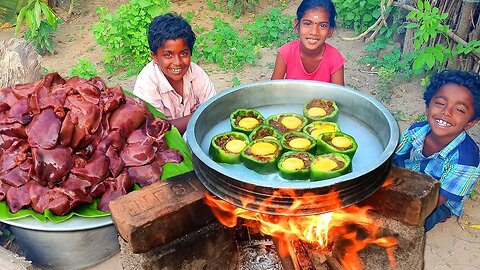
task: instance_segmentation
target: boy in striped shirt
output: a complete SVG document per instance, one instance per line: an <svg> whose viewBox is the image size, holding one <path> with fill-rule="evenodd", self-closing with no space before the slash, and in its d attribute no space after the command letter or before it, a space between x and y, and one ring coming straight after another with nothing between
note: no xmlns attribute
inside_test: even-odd
<svg viewBox="0 0 480 270"><path fill-rule="evenodd" d="M426 231L430 230L438 223L447 219L452 215L460 217L462 215L464 202L469 196L480 174L480 164L479 149L476 143L466 132L478 122L480 115L480 76L472 72L446 70L433 76L424 94L427 121L416 123L406 130L402 135L394 157L394 164L400 167L424 173L431 176L440 182L440 190L437 207L427 218L424 226Z"/></svg>

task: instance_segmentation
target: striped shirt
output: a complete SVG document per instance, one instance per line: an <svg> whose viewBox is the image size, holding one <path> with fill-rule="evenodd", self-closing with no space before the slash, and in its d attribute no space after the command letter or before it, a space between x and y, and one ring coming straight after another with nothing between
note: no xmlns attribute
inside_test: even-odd
<svg viewBox="0 0 480 270"><path fill-rule="evenodd" d="M479 149L477 145L469 135L464 130L442 150L426 158L422 153L423 147L426 135L432 130L427 122L420 122L413 125L402 134L400 141L394 156L394 165L416 171L429 175L436 179L440 182L440 195L448 199L445 204L455 216L461 216L463 209L463 203L469 196L480 174L480 163Z"/></svg>

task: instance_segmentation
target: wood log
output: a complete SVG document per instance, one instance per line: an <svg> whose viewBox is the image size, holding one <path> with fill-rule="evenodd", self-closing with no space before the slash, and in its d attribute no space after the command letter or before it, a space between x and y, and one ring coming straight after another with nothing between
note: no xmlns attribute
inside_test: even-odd
<svg viewBox="0 0 480 270"><path fill-rule="evenodd" d="M41 66L41 57L35 50L33 46L22 39L12 39L0 42L0 89L16 84L30 82L38 80L43 77L43 70Z"/></svg>

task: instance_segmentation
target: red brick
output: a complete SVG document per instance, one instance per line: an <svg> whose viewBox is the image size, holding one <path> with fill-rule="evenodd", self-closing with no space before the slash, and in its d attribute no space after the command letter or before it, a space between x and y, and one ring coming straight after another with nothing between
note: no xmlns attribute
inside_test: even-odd
<svg viewBox="0 0 480 270"><path fill-rule="evenodd" d="M360 205L369 205L373 207L373 211L381 215L391 218L413 225L423 226L425 218L436 208L440 186L438 181L427 175L397 167L392 167L388 177L394 179L392 183L381 188L371 196L360 203Z"/></svg>
<svg viewBox="0 0 480 270"><path fill-rule="evenodd" d="M145 252L162 245L198 229L215 220L215 218L207 205L204 204L203 199L207 191L198 179L195 173L191 172L162 181L120 197L110 203L110 207L114 224L119 234L126 242L131 249L133 253L140 253Z"/></svg>

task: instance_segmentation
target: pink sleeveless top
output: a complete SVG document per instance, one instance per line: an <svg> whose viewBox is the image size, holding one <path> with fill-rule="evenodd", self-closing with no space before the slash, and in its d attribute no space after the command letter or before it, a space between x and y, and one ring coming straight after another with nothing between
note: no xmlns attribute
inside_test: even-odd
<svg viewBox="0 0 480 270"><path fill-rule="evenodd" d="M307 73L304 68L300 54L300 40L295 40L285 44L278 50L280 55L287 65L285 79L294 79L315 80L327 82L331 82L331 75L344 65L346 61L345 57L334 47L326 43L325 52L316 70L311 73Z"/></svg>

